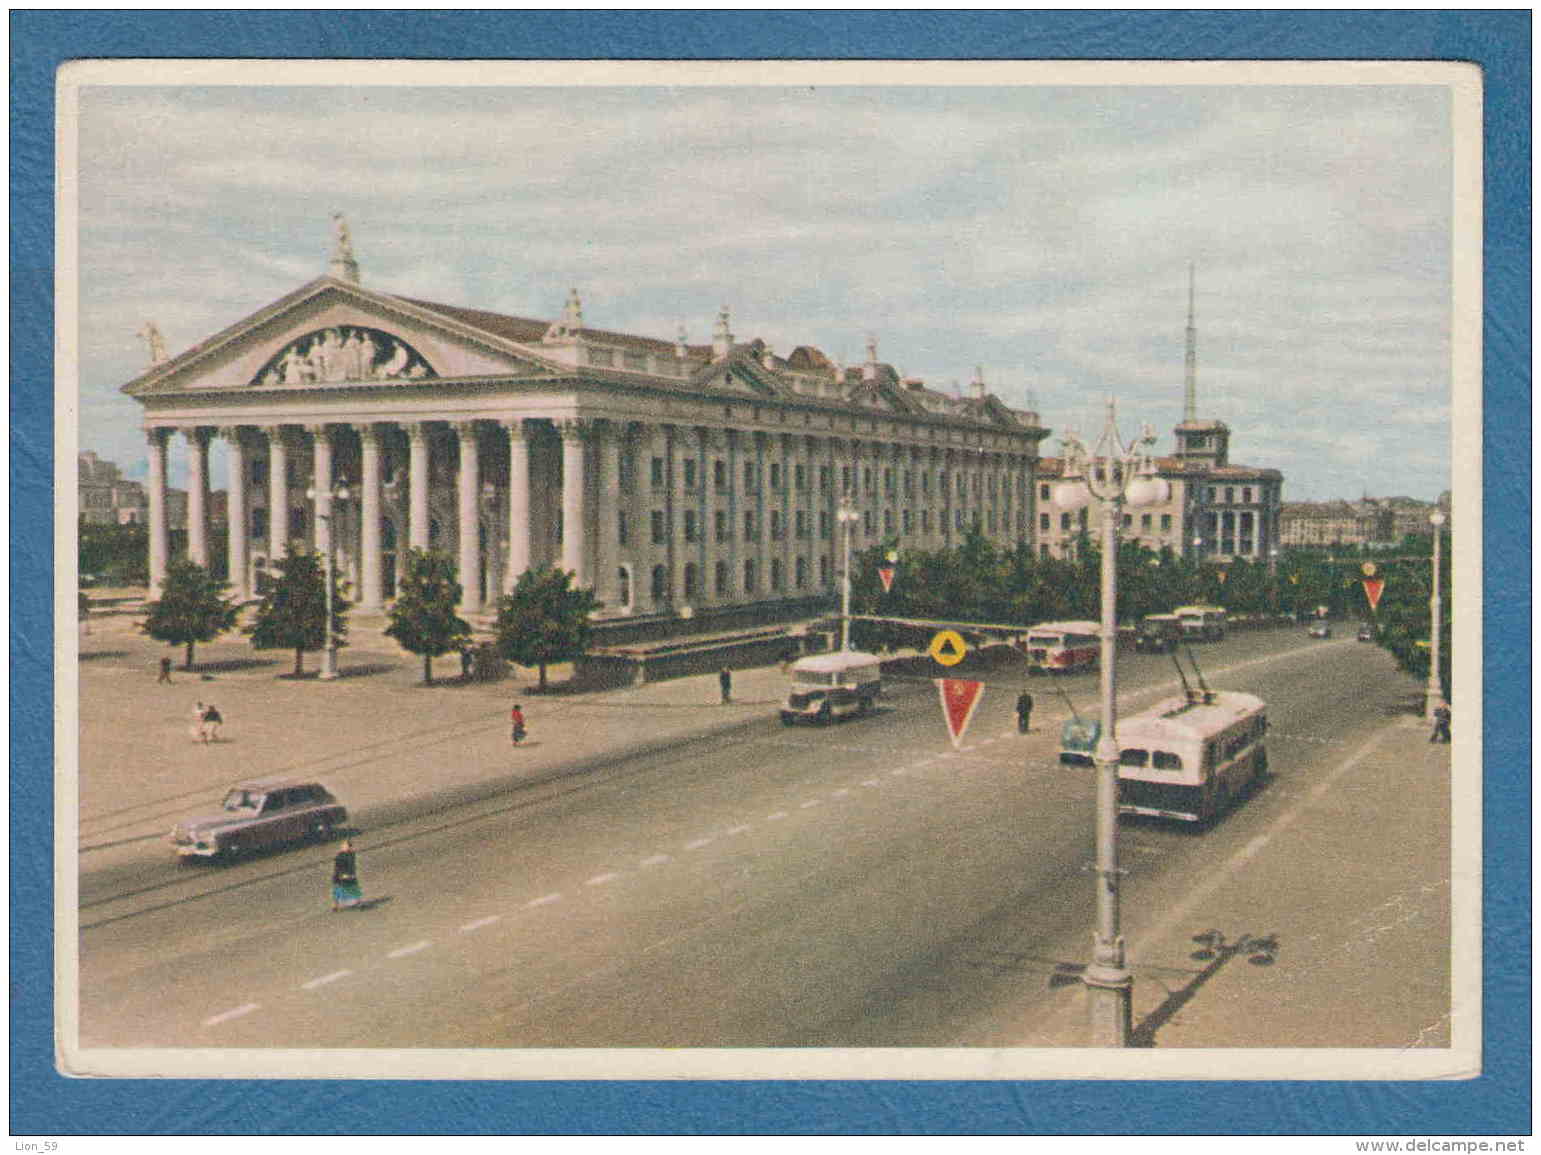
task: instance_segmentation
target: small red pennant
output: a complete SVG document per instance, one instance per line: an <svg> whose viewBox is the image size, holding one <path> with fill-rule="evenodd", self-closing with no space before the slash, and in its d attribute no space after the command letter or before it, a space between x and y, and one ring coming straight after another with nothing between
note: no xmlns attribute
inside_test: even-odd
<svg viewBox="0 0 1541 1155"><path fill-rule="evenodd" d="M959 749L964 734L983 695L984 683L971 680L942 678L935 680L952 742L955 749Z"/></svg>
<svg viewBox="0 0 1541 1155"><path fill-rule="evenodd" d="M883 587L885 593L890 592L893 582L895 574L895 569L891 566L881 566L878 571Z"/></svg>
<svg viewBox="0 0 1541 1155"><path fill-rule="evenodd" d="M1367 578L1362 582L1367 599L1372 612L1377 610L1385 584L1384 579L1374 578Z"/></svg>

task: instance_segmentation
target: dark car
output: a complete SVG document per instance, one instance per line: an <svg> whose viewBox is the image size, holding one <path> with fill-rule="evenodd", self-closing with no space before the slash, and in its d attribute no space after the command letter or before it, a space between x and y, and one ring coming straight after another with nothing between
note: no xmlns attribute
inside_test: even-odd
<svg viewBox="0 0 1541 1155"><path fill-rule="evenodd" d="M274 778L238 783L227 792L220 813L180 821L168 836L178 855L184 858L232 858L255 851L306 839L326 840L334 836L348 821L347 809L322 785L311 780Z"/></svg>
<svg viewBox="0 0 1541 1155"><path fill-rule="evenodd" d="M1357 635L1357 640L1361 642L1374 642L1374 629L1369 625L1362 625L1359 629Z"/></svg>

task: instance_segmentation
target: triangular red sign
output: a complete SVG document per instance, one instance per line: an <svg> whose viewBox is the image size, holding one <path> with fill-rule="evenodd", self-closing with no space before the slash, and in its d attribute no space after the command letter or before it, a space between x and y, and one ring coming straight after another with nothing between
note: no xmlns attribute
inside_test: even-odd
<svg viewBox="0 0 1541 1155"><path fill-rule="evenodd" d="M984 683L970 680L942 678L935 679L954 749L959 748L964 734L979 703L982 698Z"/></svg>
<svg viewBox="0 0 1541 1155"><path fill-rule="evenodd" d="M1372 612L1376 610L1384 588L1385 583L1384 579L1374 578L1365 578L1362 583L1370 607Z"/></svg>
<svg viewBox="0 0 1541 1155"><path fill-rule="evenodd" d="M885 566L879 568L878 573L885 593L890 592L895 574L895 569L891 566Z"/></svg>

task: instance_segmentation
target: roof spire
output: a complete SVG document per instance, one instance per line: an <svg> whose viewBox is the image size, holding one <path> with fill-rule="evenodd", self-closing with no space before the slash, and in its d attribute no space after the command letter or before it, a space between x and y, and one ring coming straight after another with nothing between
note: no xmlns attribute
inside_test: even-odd
<svg viewBox="0 0 1541 1155"><path fill-rule="evenodd" d="M868 381L877 380L877 339L874 333L868 333L866 347L866 360L863 366L862 373L863 380Z"/></svg>
<svg viewBox="0 0 1541 1155"><path fill-rule="evenodd" d="M1188 311L1187 316L1185 358L1185 380L1184 423L1197 421L1196 389L1196 332L1194 298L1194 267L1191 261L1188 266L1189 278Z"/></svg>
<svg viewBox="0 0 1541 1155"><path fill-rule="evenodd" d="M335 210L331 215L334 233L334 244L330 262L330 273L333 277L358 284L360 280L358 265L353 253L351 241L351 233L345 218L341 212Z"/></svg>
<svg viewBox="0 0 1541 1155"><path fill-rule="evenodd" d="M564 306L563 325L566 329L575 332L584 328L581 301L577 287L572 287Z"/></svg>
<svg viewBox="0 0 1541 1155"><path fill-rule="evenodd" d="M722 360L727 358L731 351L733 342L733 336L730 329L729 312L728 306L724 304L721 308L714 328L713 339L713 356L715 360Z"/></svg>

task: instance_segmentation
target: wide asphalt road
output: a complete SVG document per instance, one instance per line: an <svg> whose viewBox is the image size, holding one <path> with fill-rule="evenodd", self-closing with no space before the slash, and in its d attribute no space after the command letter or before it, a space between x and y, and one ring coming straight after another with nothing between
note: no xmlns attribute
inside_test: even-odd
<svg viewBox="0 0 1541 1155"><path fill-rule="evenodd" d="M1020 676L992 683L960 751L953 751L930 683L894 684L880 713L827 728L781 726L774 716L687 744L511 791L358 814L360 869L370 909L331 913L327 896L331 847L304 847L225 867L174 867L159 849L140 866L82 877L80 1039L82 1047L312 1048L1001 1046L1019 1042L1023 1023L1058 997L1053 977L1086 960L1093 913L1093 773L1055 760L1061 687L1083 712L1096 712L1096 675L1034 680L1036 733L1018 737L1011 711ZM1274 819L1286 799L1324 779L1346 750L1400 709L1410 687L1377 647L1286 632L1242 635L1197 650L1212 687L1256 692L1270 702L1270 782L1207 831L1138 820L1123 823L1125 933L1133 935ZM1119 662L1124 714L1175 688L1170 658L1130 655Z"/></svg>

